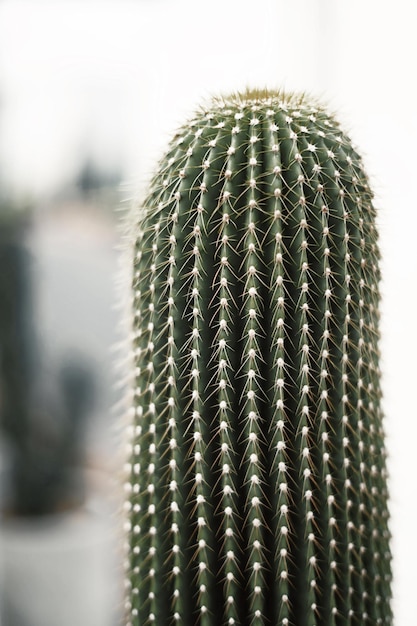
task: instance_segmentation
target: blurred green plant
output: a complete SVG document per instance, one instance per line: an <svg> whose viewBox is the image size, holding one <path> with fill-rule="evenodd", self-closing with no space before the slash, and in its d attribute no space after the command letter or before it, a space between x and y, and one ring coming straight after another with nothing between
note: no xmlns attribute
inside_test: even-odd
<svg viewBox="0 0 417 626"><path fill-rule="evenodd" d="M41 515L76 506L83 501L83 484L78 469L82 465L84 425L93 404L94 384L91 370L78 359L69 359L56 371L49 371L42 358L42 351L37 335L32 276L32 260L25 242L31 223L31 210L18 210L3 203L0 213L0 424L5 456L3 475L3 513L9 515Z"/></svg>

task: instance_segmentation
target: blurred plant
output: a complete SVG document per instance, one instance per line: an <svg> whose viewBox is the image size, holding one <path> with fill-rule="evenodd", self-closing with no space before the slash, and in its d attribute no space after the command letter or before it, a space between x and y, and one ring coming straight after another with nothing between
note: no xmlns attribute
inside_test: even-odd
<svg viewBox="0 0 417 626"><path fill-rule="evenodd" d="M74 470L82 465L84 424L93 402L94 386L91 370L78 359L69 359L56 371L49 371L42 361L41 349L37 337L33 301L30 254L25 244L25 237L30 225L30 211L17 211L2 204L0 218L0 424L8 461L8 470L3 478L5 494L4 508L7 514L20 515L41 515L79 504L83 497L79 473Z"/></svg>
<svg viewBox="0 0 417 626"><path fill-rule="evenodd" d="M109 208L112 212L117 200L114 190L118 190L121 179L121 174L116 170L102 168L93 158L87 158L82 163L77 176L74 182L74 188L85 202L95 202L99 206L101 211Z"/></svg>

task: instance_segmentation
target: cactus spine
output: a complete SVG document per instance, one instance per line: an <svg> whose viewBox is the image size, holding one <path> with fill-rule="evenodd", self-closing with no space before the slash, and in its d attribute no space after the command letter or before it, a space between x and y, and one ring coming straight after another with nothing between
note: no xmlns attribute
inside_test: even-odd
<svg viewBox="0 0 417 626"><path fill-rule="evenodd" d="M129 577L128 624L134 626L180 624L187 626L251 625L324 626L391 624L390 595L391 583L385 456L378 360L379 255L372 194L359 156L333 117L309 97L279 92L250 91L215 100L179 131L170 144L135 223L134 268L133 282L135 385L132 415L128 492Z"/></svg>

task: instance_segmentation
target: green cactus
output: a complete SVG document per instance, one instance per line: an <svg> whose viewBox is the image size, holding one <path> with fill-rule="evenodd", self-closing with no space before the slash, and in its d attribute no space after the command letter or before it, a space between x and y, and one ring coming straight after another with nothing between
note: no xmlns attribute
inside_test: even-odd
<svg viewBox="0 0 417 626"><path fill-rule="evenodd" d="M372 194L358 154L333 117L306 95L250 91L214 100L176 133L152 181L146 200L134 219L133 354L135 365L127 504L129 545L127 619L129 626L180 624L186 626L260 625L326 626L391 624L390 591L391 580L386 475L378 345L379 255Z"/></svg>

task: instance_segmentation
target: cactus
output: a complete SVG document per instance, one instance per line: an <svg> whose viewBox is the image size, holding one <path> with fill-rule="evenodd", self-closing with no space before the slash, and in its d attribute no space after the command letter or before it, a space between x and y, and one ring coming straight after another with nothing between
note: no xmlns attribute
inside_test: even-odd
<svg viewBox="0 0 417 626"><path fill-rule="evenodd" d="M129 626L180 624L186 626L250 625L325 626L391 624L391 566L386 465L379 367L379 255L375 206L361 159L335 119L319 103L305 95L257 90L215 99L177 132L150 185L148 196L134 218L133 329L134 388L132 398L127 489L128 577L127 622Z"/></svg>

